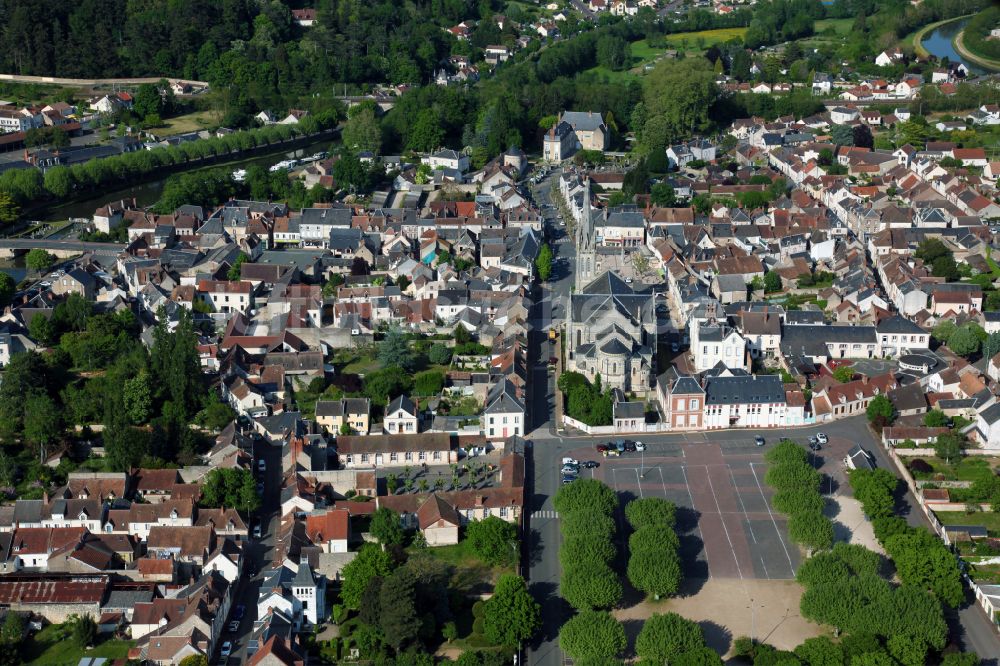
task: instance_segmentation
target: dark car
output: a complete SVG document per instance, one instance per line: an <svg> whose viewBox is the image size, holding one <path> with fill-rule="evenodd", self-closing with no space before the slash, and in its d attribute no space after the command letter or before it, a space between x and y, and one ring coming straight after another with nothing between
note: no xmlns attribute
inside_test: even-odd
<svg viewBox="0 0 1000 666"><path fill-rule="evenodd" d="M599 467L600 463L596 461L589 460L582 463L582 466L587 469L591 469Z"/></svg>
<svg viewBox="0 0 1000 666"><path fill-rule="evenodd" d="M625 451L630 452L637 452L637 447L635 441L625 441L624 443Z"/></svg>
<svg viewBox="0 0 1000 666"><path fill-rule="evenodd" d="M597 444L595 447L596 451L602 453L606 452L610 447L606 444Z"/></svg>
<svg viewBox="0 0 1000 666"><path fill-rule="evenodd" d="M578 479L578 477L571 475L564 475L562 478L562 484L568 484L572 483Z"/></svg>

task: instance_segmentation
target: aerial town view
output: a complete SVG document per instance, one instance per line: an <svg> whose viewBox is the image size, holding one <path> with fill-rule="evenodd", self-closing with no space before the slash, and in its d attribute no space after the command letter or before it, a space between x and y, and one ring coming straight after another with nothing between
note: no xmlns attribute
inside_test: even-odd
<svg viewBox="0 0 1000 666"><path fill-rule="evenodd" d="M0 666L300 666L330 664L366 666L1000 666L1000 2L978 0L83 0L78 4L0 1Z"/></svg>

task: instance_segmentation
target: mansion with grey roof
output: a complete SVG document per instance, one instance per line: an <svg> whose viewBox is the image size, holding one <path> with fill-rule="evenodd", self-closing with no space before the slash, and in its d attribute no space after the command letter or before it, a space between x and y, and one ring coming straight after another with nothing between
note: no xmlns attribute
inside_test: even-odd
<svg viewBox="0 0 1000 666"><path fill-rule="evenodd" d="M592 111L582 112L566 111L561 114L555 124L546 133L543 140L543 160L554 162L560 162L570 157L579 150L587 150L606 151L609 144L609 130L601 114Z"/></svg>

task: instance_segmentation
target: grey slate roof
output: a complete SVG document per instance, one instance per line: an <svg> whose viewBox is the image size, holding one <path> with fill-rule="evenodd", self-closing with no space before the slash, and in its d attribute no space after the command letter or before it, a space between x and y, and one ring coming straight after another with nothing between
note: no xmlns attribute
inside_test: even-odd
<svg viewBox="0 0 1000 666"><path fill-rule="evenodd" d="M773 375L766 375L755 377L749 375L737 377L710 377L706 383L706 404L738 404L761 403L785 403L784 387L779 376Z"/></svg>

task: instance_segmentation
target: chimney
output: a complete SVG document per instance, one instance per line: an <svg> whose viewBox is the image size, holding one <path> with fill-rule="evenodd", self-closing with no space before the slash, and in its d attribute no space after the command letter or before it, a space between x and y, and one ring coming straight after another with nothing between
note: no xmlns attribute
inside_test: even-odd
<svg viewBox="0 0 1000 666"><path fill-rule="evenodd" d="M868 375L861 375L861 383L864 384L868 385Z"/></svg>
<svg viewBox="0 0 1000 666"><path fill-rule="evenodd" d="M476 495L475 500L475 507L479 507L483 506L483 496L481 495Z"/></svg>

